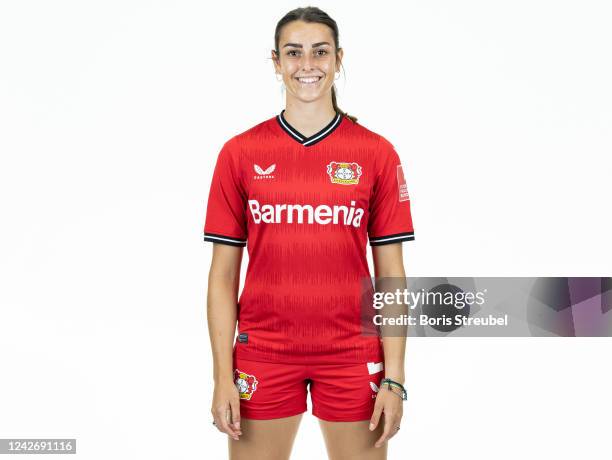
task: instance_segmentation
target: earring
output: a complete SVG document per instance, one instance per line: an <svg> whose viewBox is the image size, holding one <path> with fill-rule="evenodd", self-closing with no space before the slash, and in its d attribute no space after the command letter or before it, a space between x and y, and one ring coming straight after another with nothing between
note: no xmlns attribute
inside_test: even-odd
<svg viewBox="0 0 612 460"><path fill-rule="evenodd" d="M340 71L338 71L337 73L337 77L336 75L335 80L338 80L340 77Z"/></svg>
<svg viewBox="0 0 612 460"><path fill-rule="evenodd" d="M275 77L277 81L277 82L281 82L283 80L282 75L281 75L277 73L275 73ZM278 78L280 75L280 79Z"/></svg>

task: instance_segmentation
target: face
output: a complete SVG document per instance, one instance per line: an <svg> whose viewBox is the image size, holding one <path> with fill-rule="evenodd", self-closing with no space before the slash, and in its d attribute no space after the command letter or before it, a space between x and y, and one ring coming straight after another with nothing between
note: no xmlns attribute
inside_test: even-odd
<svg viewBox="0 0 612 460"><path fill-rule="evenodd" d="M336 73L339 69L343 53L341 49L336 52L332 31L327 25L294 21L285 25L281 31L278 47L279 56L273 50L272 55L276 73L282 75L287 92L292 96L305 102L313 101L323 97L330 97Z"/></svg>

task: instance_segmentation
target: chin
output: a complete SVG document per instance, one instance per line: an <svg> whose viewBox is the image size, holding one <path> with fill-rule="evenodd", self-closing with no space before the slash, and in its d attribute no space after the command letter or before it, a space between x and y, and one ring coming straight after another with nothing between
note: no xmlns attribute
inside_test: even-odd
<svg viewBox="0 0 612 460"><path fill-rule="evenodd" d="M314 94L310 93L308 94L304 94L299 92L295 94L299 99L305 102L311 102L319 99L323 96L322 95L321 93Z"/></svg>
<svg viewBox="0 0 612 460"><path fill-rule="evenodd" d="M306 102L310 102L322 98L331 88L324 90L311 91L305 90L300 89L302 88L298 88L292 93L299 99Z"/></svg>

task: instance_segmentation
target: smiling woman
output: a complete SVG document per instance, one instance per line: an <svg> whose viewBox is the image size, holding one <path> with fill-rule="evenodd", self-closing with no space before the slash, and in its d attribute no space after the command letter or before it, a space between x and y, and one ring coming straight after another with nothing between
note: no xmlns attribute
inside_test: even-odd
<svg viewBox="0 0 612 460"><path fill-rule="evenodd" d="M306 101L315 101L331 91L332 106L335 112L345 116L355 122L357 118L347 114L338 107L334 82L339 76L344 51L339 44L339 34L338 27L335 21L325 13L315 8L302 8L289 13L278 23L275 34L275 48L272 52L272 59L274 63L276 73L282 77L286 89L290 96ZM299 123L288 105L286 116L291 122Z"/></svg>
<svg viewBox="0 0 612 460"><path fill-rule="evenodd" d="M230 436L230 459L288 459L310 390L313 415L318 418L330 458L386 459L386 441L398 432L402 414L402 400L394 391L378 391L383 377L391 379L395 388L403 388L405 339L361 332L371 330L362 314L362 301L369 293L361 281L370 277L366 248L369 240L377 273L404 279L401 242L414 240L410 204L400 160L390 141L359 124L338 107L334 83L343 59L336 22L320 9L311 7L290 11L277 23L271 55L276 75L280 75L287 92L284 110L227 141L218 156L210 190L203 239L215 243L209 279L208 316L214 364L215 386L211 411L217 428ZM242 249L248 245L249 262L243 293L237 295Z"/></svg>

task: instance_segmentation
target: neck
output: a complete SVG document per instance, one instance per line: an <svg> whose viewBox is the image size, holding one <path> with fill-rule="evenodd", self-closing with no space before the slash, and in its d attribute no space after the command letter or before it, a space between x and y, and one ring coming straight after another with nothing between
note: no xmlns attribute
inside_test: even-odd
<svg viewBox="0 0 612 460"><path fill-rule="evenodd" d="M332 104L331 97L309 102L305 102L291 98L287 96L285 111L283 115L287 122L305 136L310 136L318 132L329 123L335 117L336 113Z"/></svg>

